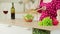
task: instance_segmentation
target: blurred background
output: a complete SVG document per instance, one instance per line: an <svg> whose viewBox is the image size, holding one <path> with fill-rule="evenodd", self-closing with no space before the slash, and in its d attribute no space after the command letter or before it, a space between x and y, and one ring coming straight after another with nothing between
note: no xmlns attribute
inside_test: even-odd
<svg viewBox="0 0 60 34"><path fill-rule="evenodd" d="M8 11L7 18L10 19L10 15L11 3L14 2L14 6L16 11L16 18L23 18L24 12L23 14L19 14L19 12L23 12L29 10L30 9L34 9L38 7L39 5L39 1L41 0L32 0L34 1L26 0L0 0L0 19L4 19L5 13L4 15L3 11L6 10ZM8 24L0 24L0 34L32 34L32 28L28 29L30 28L20 27L22 26L16 26L8 27ZM60 29L55 29L57 30L51 31L51 34L60 34ZM36 15L34 16L34 20L38 20L40 15L38 13L38 19Z"/></svg>

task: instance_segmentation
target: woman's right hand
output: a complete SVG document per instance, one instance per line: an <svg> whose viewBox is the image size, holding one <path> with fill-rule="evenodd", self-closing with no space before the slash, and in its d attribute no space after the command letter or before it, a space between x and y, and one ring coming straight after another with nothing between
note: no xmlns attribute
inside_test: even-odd
<svg viewBox="0 0 60 34"><path fill-rule="evenodd" d="M39 8L35 9L38 11L39 10L46 10L46 6L41 7L43 8Z"/></svg>
<svg viewBox="0 0 60 34"><path fill-rule="evenodd" d="M46 6L43 6L43 7L35 9L38 13L42 13L42 11L46 10Z"/></svg>
<svg viewBox="0 0 60 34"><path fill-rule="evenodd" d="M38 8L34 10L37 10L35 11L42 10L42 8Z"/></svg>

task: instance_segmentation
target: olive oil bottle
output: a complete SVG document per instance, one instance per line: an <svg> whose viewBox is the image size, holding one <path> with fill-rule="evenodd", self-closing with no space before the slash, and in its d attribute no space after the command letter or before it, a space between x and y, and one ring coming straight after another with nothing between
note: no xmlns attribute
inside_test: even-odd
<svg viewBox="0 0 60 34"><path fill-rule="evenodd" d="M14 3L12 3L11 12L11 19L15 19L15 12Z"/></svg>

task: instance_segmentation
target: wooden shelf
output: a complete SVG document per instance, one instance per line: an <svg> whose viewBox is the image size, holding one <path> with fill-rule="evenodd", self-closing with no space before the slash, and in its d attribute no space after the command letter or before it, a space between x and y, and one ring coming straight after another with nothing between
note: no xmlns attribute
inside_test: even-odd
<svg viewBox="0 0 60 34"><path fill-rule="evenodd" d="M24 19L18 19L18 18L14 20L9 19L3 20L5 19L0 20L0 23L5 24L10 24L17 26L19 26L31 28L35 28L47 30L52 31L50 30L60 29L60 25L56 26L38 26L37 22L39 21L27 22L26 23ZM13 23L14 23L16 24L11 24Z"/></svg>

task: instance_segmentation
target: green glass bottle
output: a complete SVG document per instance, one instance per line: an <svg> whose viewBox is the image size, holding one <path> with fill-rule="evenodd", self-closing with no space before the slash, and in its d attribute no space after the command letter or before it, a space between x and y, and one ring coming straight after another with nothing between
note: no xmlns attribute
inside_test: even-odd
<svg viewBox="0 0 60 34"><path fill-rule="evenodd" d="M12 3L11 12L11 19L15 19L15 12L14 3Z"/></svg>

